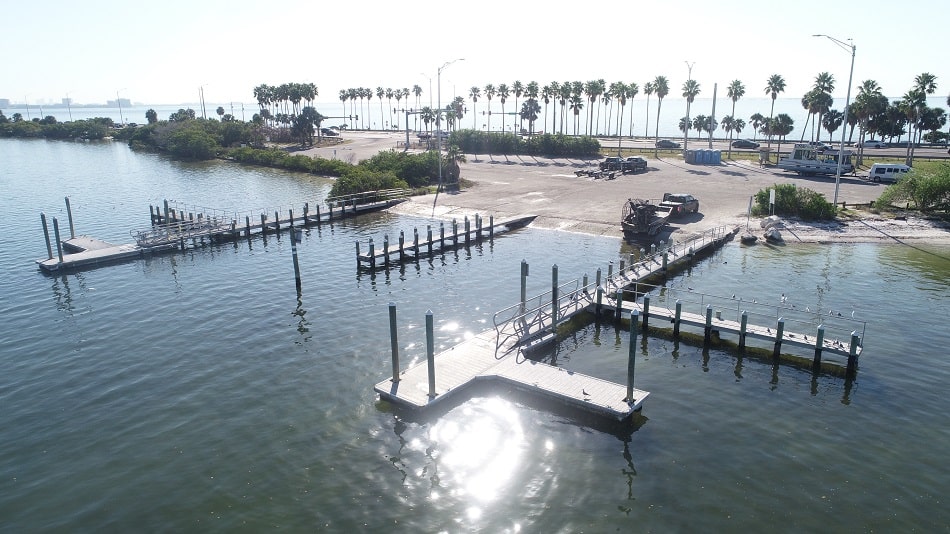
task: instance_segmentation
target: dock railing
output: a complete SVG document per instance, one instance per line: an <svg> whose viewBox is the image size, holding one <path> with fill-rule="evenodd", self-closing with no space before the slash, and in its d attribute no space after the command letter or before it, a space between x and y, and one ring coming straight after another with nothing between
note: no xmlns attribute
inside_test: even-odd
<svg viewBox="0 0 950 534"><path fill-rule="evenodd" d="M229 216L218 216L206 217L202 215L195 219L179 220L154 225L147 230L134 230L130 232L139 247L150 248L172 245L187 239L194 239L226 232L234 229L234 220Z"/></svg>
<svg viewBox="0 0 950 534"><path fill-rule="evenodd" d="M496 332L496 352L498 356L505 354L528 339L542 335L549 330L552 334L558 321L590 303L579 289L579 281L575 279L557 287L556 308L554 294L550 290L517 304L508 307L495 313L493 317L493 322Z"/></svg>

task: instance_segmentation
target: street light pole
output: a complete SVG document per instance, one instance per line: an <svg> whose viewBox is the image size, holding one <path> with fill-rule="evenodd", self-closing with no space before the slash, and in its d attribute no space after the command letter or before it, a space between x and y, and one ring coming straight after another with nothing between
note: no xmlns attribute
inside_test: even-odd
<svg viewBox="0 0 950 534"><path fill-rule="evenodd" d="M120 90L117 90L116 95L117 93L117 103L120 115L120 124L124 125L124 118L122 113L121 100L119 93Z"/></svg>
<svg viewBox="0 0 950 534"><path fill-rule="evenodd" d="M688 140L688 133L690 129L689 115L690 113L690 102L687 96L687 107L686 122L684 130L684 135L683 150L684 160L686 155ZM688 83L691 82L691 72L695 62L684 61L688 68Z"/></svg>
<svg viewBox="0 0 950 534"><path fill-rule="evenodd" d="M440 79L442 70L455 62L464 60L464 58L459 58L447 62L437 69L437 104L436 117L437 135L438 157L439 162L438 165L438 190L442 191L442 162L441 143L442 133L440 123L441 125L441 79Z"/></svg>
<svg viewBox="0 0 950 534"><path fill-rule="evenodd" d="M850 93L852 82L856 47L850 38L848 39L849 43L844 42L830 36L823 34L815 34L814 37L825 37L844 49L851 51L851 62L847 92L843 115L841 142L840 142L835 181L835 188L833 205L837 206L845 143L846 133L848 122L848 113L849 109Z"/></svg>

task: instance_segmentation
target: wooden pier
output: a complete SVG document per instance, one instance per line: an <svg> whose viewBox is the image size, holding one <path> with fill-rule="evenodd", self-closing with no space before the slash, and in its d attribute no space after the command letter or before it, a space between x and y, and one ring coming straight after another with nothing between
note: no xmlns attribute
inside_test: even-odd
<svg viewBox="0 0 950 534"><path fill-rule="evenodd" d="M136 243L116 245L87 236L76 236L68 196L66 202L71 238L61 239L58 221L53 217L54 240L51 241L46 215L40 214L48 253L47 258L35 260L41 269L48 272L90 267L138 258L144 255L194 246L205 240L220 241L285 230L305 228L388 208L407 199L410 191L402 189L369 192L325 199L326 210L321 210L319 202L315 206L315 211L311 211L309 203L305 203L297 216L292 208L237 213L211 208L189 207L165 200L162 206L149 206L150 228L130 232ZM56 255L53 249L51 242L56 242Z"/></svg>
<svg viewBox="0 0 950 534"><path fill-rule="evenodd" d="M367 245L368 252L362 254L360 242L356 242L356 255L358 268L374 269L379 268L388 268L390 264L416 261L422 257L443 253L461 247L467 247L484 239L491 240L498 234L527 226L536 217L526 216L495 223L493 216L489 216L488 227L483 226L484 219L475 213L473 229L471 220L465 216L460 234L458 221L453 218L448 235L444 223L439 224L438 234L434 237L432 226L428 225L426 235L421 238L417 229L413 229L413 239L408 244L401 230L396 244L390 244L388 235L384 236L382 246L377 248L371 237Z"/></svg>

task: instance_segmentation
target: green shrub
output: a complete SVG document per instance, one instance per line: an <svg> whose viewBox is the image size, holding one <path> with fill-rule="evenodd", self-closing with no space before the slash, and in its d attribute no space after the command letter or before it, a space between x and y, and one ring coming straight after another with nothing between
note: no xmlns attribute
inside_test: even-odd
<svg viewBox="0 0 950 534"><path fill-rule="evenodd" d="M923 212L939 212L950 213L950 164L942 163L937 165L915 167L907 176L902 178L894 184L887 187L878 198L876 205L885 208L901 203L908 204L912 203L919 210Z"/></svg>
<svg viewBox="0 0 950 534"><path fill-rule="evenodd" d="M836 212L835 207L825 199L823 195L807 188L799 188L794 184L774 184L775 198L774 214L785 217L796 217L806 220L831 220L835 218ZM760 216L767 215L769 211L769 189L758 191L755 196L755 204L753 208L753 214Z"/></svg>

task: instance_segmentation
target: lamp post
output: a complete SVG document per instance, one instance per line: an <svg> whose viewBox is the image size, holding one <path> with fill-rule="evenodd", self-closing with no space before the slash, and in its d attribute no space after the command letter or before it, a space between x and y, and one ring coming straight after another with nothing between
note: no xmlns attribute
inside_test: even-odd
<svg viewBox="0 0 950 534"><path fill-rule="evenodd" d="M459 58L447 62L437 69L437 104L436 117L437 135L438 157L439 162L438 189L440 192L442 189L442 170L441 141L441 106L441 81L440 79L442 70L455 62L464 60L464 58Z"/></svg>
<svg viewBox="0 0 950 534"><path fill-rule="evenodd" d="M851 52L851 62L847 92L843 115L841 142L840 142L835 181L835 188L833 205L837 206L838 197L842 167L842 164L848 120L848 112L853 73L854 63L856 48L851 39L849 38L847 43L827 35L823 34L815 34L814 37L826 37L840 47Z"/></svg>
<svg viewBox="0 0 950 534"><path fill-rule="evenodd" d="M66 92L66 102L68 110L70 121L72 121L71 110L71 100L69 96L69 92Z"/></svg>
<svg viewBox="0 0 950 534"><path fill-rule="evenodd" d="M688 133L690 129L690 122L689 118L690 108L690 102L687 97L687 107L686 122L684 130L683 154L685 159L686 155L688 140ZM688 83L691 82L691 72L695 62L684 61L688 68Z"/></svg>

